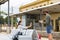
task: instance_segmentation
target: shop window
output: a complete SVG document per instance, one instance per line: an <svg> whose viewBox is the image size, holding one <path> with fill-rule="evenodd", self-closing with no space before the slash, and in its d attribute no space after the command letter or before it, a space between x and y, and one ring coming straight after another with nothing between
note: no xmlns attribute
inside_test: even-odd
<svg viewBox="0 0 60 40"><path fill-rule="evenodd" d="M55 31L57 31L58 33L59 29L59 20L57 18L55 21Z"/></svg>
<svg viewBox="0 0 60 40"><path fill-rule="evenodd" d="M58 20L60 20L60 17L58 17Z"/></svg>
<svg viewBox="0 0 60 40"><path fill-rule="evenodd" d="M44 24L43 24L45 28L46 26L46 20L43 20Z"/></svg>

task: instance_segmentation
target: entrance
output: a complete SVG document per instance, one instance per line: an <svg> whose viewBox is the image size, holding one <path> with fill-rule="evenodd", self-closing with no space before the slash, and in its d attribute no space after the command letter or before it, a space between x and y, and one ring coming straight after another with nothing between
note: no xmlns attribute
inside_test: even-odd
<svg viewBox="0 0 60 40"><path fill-rule="evenodd" d="M58 33L60 30L60 17L58 17L58 19L56 21L56 27L55 29Z"/></svg>
<svg viewBox="0 0 60 40"><path fill-rule="evenodd" d="M59 21L59 32L60 30L60 19Z"/></svg>
<svg viewBox="0 0 60 40"><path fill-rule="evenodd" d="M34 27L34 22L36 24L35 27L36 26L38 30L38 27L37 27L40 15L38 14L26 14L26 26L28 26L32 21L32 28L31 26L32 30Z"/></svg>
<svg viewBox="0 0 60 40"><path fill-rule="evenodd" d="M60 30L60 17L58 17L59 23L59 32Z"/></svg>

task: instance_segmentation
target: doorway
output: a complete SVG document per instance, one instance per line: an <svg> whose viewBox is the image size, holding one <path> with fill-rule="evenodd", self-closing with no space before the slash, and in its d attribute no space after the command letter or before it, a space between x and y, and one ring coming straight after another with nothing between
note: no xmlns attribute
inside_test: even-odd
<svg viewBox="0 0 60 40"><path fill-rule="evenodd" d="M58 17L58 19L56 21L56 25L55 29L58 33L60 30L60 17Z"/></svg>
<svg viewBox="0 0 60 40"><path fill-rule="evenodd" d="M30 25L31 21L32 22L32 26L31 29L35 28L33 27L36 26L37 28L35 29L38 29L37 25L38 26L39 17L41 16L38 14L26 14L26 26ZM34 25L35 22L36 25Z"/></svg>

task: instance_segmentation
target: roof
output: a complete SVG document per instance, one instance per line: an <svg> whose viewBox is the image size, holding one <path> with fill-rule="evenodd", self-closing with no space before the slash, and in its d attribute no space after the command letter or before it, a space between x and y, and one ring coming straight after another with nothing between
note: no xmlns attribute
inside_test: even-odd
<svg viewBox="0 0 60 40"><path fill-rule="evenodd" d="M40 0L42 1L38 0L40 1L35 1L31 3L21 6L20 5L20 9L31 6L41 3L45 2L46 1L50 1L48 0Z"/></svg>
<svg viewBox="0 0 60 40"><path fill-rule="evenodd" d="M36 8L26 11L15 14L11 14L10 16L17 15L21 14L19 15L23 14L34 11L34 13L36 9L38 12L38 9L50 8L51 6L53 9L54 5L56 8L57 4L59 7L60 3L60 2L58 2L56 3L45 6ZM52 9L51 8L51 10L52 10Z"/></svg>
<svg viewBox="0 0 60 40"><path fill-rule="evenodd" d="M0 5L3 4L9 0L0 0Z"/></svg>
<svg viewBox="0 0 60 40"><path fill-rule="evenodd" d="M60 2L58 2L56 3L45 6L32 9L31 9L27 11L20 12L21 14L24 13L36 10L46 8L56 5L60 4Z"/></svg>

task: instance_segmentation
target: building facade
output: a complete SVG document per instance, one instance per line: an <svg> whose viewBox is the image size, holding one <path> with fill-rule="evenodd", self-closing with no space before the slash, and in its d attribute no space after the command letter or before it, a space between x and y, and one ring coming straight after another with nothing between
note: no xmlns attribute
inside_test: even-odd
<svg viewBox="0 0 60 40"><path fill-rule="evenodd" d="M36 23L36 25L38 24L39 20L44 20L42 21L45 22L45 14L43 14L44 9L48 9L50 13L51 17L51 20L54 32L55 31L60 31L60 7L59 9L60 5L60 0L37 0L33 2L22 6L19 8L19 12L20 10L21 14L23 14L21 17L21 18L25 26L29 25L31 21L32 22L34 23L32 24ZM43 27L46 27L46 23L44 23L43 23ZM38 27L38 28L39 28L40 27ZM36 26L36 27L37 27L37 26Z"/></svg>

